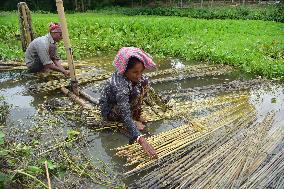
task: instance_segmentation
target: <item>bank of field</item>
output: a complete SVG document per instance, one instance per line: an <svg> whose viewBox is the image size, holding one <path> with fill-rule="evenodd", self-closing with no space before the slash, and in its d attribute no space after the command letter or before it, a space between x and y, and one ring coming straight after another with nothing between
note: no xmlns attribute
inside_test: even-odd
<svg viewBox="0 0 284 189"><path fill-rule="evenodd" d="M247 72L265 76L269 78L284 78L284 24L270 21L236 20L208 20L179 17L139 16L108 15L93 13L77 13L75 14L67 14L67 19L71 41L74 51L74 55L76 59L84 59L102 53L106 53L116 51L123 46L136 46L141 48L155 56L162 57L175 57L188 60L203 61L208 61L216 63L224 63L233 65ZM17 13L2 13L0 19L0 59L23 59L23 54L21 51L21 43L16 39L15 35L19 34L18 29L18 22ZM47 26L50 21L58 21L58 16L55 14L32 14L33 26L37 36L44 35L47 30ZM63 55L63 47L61 51Z"/></svg>

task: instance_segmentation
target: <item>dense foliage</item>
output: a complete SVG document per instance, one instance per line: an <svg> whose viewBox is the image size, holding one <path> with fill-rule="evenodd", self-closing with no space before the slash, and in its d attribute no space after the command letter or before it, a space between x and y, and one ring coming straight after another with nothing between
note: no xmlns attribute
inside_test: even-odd
<svg viewBox="0 0 284 189"><path fill-rule="evenodd" d="M206 7L176 8L171 7L169 8L163 8L159 7L155 8L122 8L118 7L114 8L107 8L96 10L96 12L101 12L109 14L122 14L131 16L136 15L146 15L169 16L175 16L196 18L209 19L232 19L255 20L266 20L271 21L284 22L284 6L280 5L276 6L247 6L227 7L229 6L223 7Z"/></svg>
<svg viewBox="0 0 284 189"><path fill-rule="evenodd" d="M200 0L191 1L179 0L64 0L65 10L72 11L79 11L92 10L100 7L123 6L142 6L140 7L147 6L180 6L187 5L192 2L200 2ZM2 0L0 6L0 10L15 10L18 2L26 2L31 9L32 10L33 10L56 11L55 0ZM230 2L232 1L227 1Z"/></svg>
<svg viewBox="0 0 284 189"><path fill-rule="evenodd" d="M212 0L208 1L200 0L98 0L64 0L64 4L65 10L70 11L81 11L92 10L104 7L111 7L115 6L124 7L152 7L150 8L157 7L161 8L164 7L178 7L182 8L191 7L225 6L229 5L234 6L244 5L246 6L255 5L259 5L264 6L267 4L283 4L283 1L271 1L265 0L259 1L237 0L239 1L227 0ZM17 2L26 2L29 7L32 11L39 11L37 10L52 12L56 12L56 0L2 0L0 6L0 10L9 11L17 9Z"/></svg>
<svg viewBox="0 0 284 189"><path fill-rule="evenodd" d="M26 2L30 9L33 10L53 11L54 13L56 10L56 1L54 0L2 0L2 2L0 5L0 10L16 10L17 8L17 3L20 2ZM103 0L99 1L95 0L64 0L64 5L66 10L74 10L78 9L78 11L82 11L82 9L91 9L100 7L105 6L109 6L115 1L113 0Z"/></svg>
<svg viewBox="0 0 284 189"><path fill-rule="evenodd" d="M283 23L278 23L265 21L239 20L209 20L174 17L138 16L126 16L110 15L90 13L82 13L80 14L68 14L67 18L72 47L73 45L75 59L81 59L94 56L98 53L116 51L123 46L136 46L142 48L153 55L163 57L176 57L188 60L204 61L208 61L216 63L225 63L237 66L249 73L259 74L270 78L275 77L284 77L284 65L283 54L284 50ZM9 13L2 14L0 34L0 59L23 59L20 43L15 36L19 34L18 29L18 22L16 13ZM47 26L50 21L58 21L58 16L55 14L33 14L33 25L37 36L46 34L47 30Z"/></svg>
<svg viewBox="0 0 284 189"><path fill-rule="evenodd" d="M263 5L247 4L243 1L241 6L239 2L227 1L207 1L203 2L203 0L187 1L177 1L179 0L163 1L133 0L132 1L118 0L105 0L101 1L89 0L82 0L78 1L64 0L64 9L69 12L74 12L91 10L97 12L110 14L139 15L147 15L170 16L176 16L209 19L238 19L261 20L267 20L271 21L284 22L284 5L279 3L274 5ZM55 0L26 0L27 5L32 11L51 12L56 13L56 5ZM0 10L16 10L19 0L11 0L9 1L5 0L0 6Z"/></svg>

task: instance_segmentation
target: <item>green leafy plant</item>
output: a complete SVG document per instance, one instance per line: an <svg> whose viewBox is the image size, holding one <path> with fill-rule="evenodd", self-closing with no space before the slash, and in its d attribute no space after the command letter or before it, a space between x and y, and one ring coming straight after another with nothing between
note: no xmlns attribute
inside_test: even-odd
<svg viewBox="0 0 284 189"><path fill-rule="evenodd" d="M4 138L5 134L1 131L0 132L0 145L3 145L4 143Z"/></svg>
<svg viewBox="0 0 284 189"><path fill-rule="evenodd" d="M104 53L106 54L113 53L124 46L137 46L157 57L178 57L186 60L203 61L230 64L252 74L264 76L268 78L282 78L284 73L284 66L283 51L284 53L283 23L257 20L218 20L228 18L232 19L241 18L248 19L243 16L249 16L252 12L247 8L241 7L237 9L224 9L227 11L222 11L217 8L212 9L193 9L191 13L196 15L196 18L205 18L199 15L206 15L210 18L219 18L211 20L199 19L194 19L186 17L152 16L135 16L127 16L114 14L90 13L79 13L66 15L68 23L70 39L73 49L74 59L86 59ZM17 32L17 28L18 22L16 14L11 13L5 16L0 20L0 24L4 26L0 30L0 59L23 59L24 55L20 50L20 42L16 40L14 36ZM47 34L47 26L50 21L58 21L58 16L55 14L40 14L36 13L32 15L33 21L34 30L37 36L41 36ZM148 9L144 12L152 15L173 14L177 14L175 9L169 9L169 13L163 9ZM62 58L66 58L64 50L63 43L59 44L59 52ZM256 9L260 11L254 14L256 17L262 15L263 9ZM118 11L134 11L136 10L120 9ZM235 10L240 15L236 16ZM6 38L12 38L8 42ZM177 11L187 11L177 9ZM158 11L157 14L152 11ZM213 12L208 13L209 10Z"/></svg>

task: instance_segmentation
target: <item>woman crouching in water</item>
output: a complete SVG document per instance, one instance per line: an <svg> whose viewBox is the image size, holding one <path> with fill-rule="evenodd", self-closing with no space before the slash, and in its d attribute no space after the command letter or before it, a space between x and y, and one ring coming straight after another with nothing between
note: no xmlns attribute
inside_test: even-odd
<svg viewBox="0 0 284 189"><path fill-rule="evenodd" d="M137 141L142 147L145 152L152 158L157 158L157 154L153 147L151 146L141 134L140 130L144 130L143 119L141 116L142 110L142 102L145 95L145 88L149 85L147 77L142 74L145 69L154 69L156 66L151 57L139 48L131 47L122 47L119 51L115 58L113 63L116 68L116 70L112 75L107 81L103 87L101 97L99 101L102 115L105 120L110 121L115 121L122 122L125 128L126 127L130 134L130 143Z"/></svg>

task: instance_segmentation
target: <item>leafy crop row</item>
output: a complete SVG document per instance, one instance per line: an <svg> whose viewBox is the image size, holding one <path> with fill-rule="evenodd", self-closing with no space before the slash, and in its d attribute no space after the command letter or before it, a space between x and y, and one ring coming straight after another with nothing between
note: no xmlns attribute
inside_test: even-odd
<svg viewBox="0 0 284 189"><path fill-rule="evenodd" d="M255 20L262 20L271 21L284 22L284 5L272 5L270 6L243 6L231 7L227 6L223 7L201 7L195 8L197 7L183 8L176 8L172 7L168 8L163 7L151 8L146 7L142 8L120 8L122 7L106 8L94 11L100 13L115 14L120 14L132 16L137 15L145 15L168 16L174 16L195 18L210 19L232 19Z"/></svg>
<svg viewBox="0 0 284 189"><path fill-rule="evenodd" d="M97 55L99 53L106 53L115 51L124 46L136 46L141 48L155 56L162 57L176 57L188 60L204 61L208 61L216 63L224 63L234 65L247 72L262 75L271 78L284 76L284 39L283 32L284 24L280 23L265 21L241 20L208 20L179 17L145 16L129 16L109 15L89 13L75 14L68 14L67 18L72 47L73 47L75 59L83 59ZM15 35L19 35L18 28L18 21L15 13L8 13L1 17L0 23L2 26L0 29L0 59L23 59L23 53L21 52L20 41L17 41ZM33 14L33 24L35 32L39 36L47 33L47 26L50 21L58 21L58 16L54 14ZM61 48L61 54L63 54L63 48Z"/></svg>

